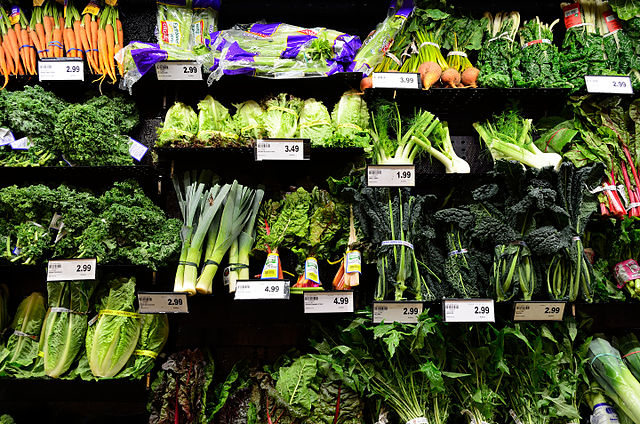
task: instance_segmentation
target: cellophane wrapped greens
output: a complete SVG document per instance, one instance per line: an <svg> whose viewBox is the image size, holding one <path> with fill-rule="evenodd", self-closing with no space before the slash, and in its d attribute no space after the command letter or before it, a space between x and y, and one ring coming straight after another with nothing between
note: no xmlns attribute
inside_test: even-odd
<svg viewBox="0 0 640 424"><path fill-rule="evenodd" d="M38 356L39 339L46 309L45 300L42 294L35 292L22 301L19 305L11 327L13 331L9 337L6 347L0 351L0 375L14 375L31 366Z"/></svg>
<svg viewBox="0 0 640 424"><path fill-rule="evenodd" d="M158 139L156 143L157 147L175 146L189 144L198 132L199 125L198 116L190 106L180 102L176 102L167 112L163 126L158 129Z"/></svg>
<svg viewBox="0 0 640 424"><path fill-rule="evenodd" d="M112 279L108 285L108 292L99 299L97 306L98 319L89 326L86 335L86 352L90 368L94 376L104 378L114 377L126 364L137 345L141 327L141 316L135 312L134 305L135 298L135 278L124 278Z"/></svg>

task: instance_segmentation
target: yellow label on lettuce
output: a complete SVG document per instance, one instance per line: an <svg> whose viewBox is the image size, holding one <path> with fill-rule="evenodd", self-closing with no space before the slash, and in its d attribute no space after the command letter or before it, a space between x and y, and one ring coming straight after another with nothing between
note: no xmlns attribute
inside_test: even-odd
<svg viewBox="0 0 640 424"><path fill-rule="evenodd" d="M361 273L361 255L359 251L356 250L346 251L345 258L345 273Z"/></svg>
<svg viewBox="0 0 640 424"><path fill-rule="evenodd" d="M160 23L160 38L163 43L169 45L180 46L182 41L182 36L180 24L178 21L170 20L161 20Z"/></svg>
<svg viewBox="0 0 640 424"><path fill-rule="evenodd" d="M261 275L261 279L277 279L279 276L279 255L276 253L269 253L265 262Z"/></svg>

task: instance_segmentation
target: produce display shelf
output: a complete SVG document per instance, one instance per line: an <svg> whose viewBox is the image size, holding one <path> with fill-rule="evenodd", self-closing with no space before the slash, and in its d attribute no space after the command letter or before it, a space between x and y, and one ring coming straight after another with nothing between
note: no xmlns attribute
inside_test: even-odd
<svg viewBox="0 0 640 424"><path fill-rule="evenodd" d="M110 182L123 180L132 178L137 180L142 183L146 181L151 181L158 178L157 170L153 166L147 165L133 165L131 166L61 166L39 167L0 167L0 179L3 185L8 185L16 183L57 182L65 182L71 185L82 183Z"/></svg>

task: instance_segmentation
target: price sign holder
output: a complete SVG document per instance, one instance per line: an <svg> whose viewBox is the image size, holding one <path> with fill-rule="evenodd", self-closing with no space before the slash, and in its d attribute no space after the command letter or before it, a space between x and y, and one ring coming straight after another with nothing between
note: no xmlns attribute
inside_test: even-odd
<svg viewBox="0 0 640 424"><path fill-rule="evenodd" d="M276 280L267 279L263 280L237 280L234 300L288 300L290 297L290 284L289 280Z"/></svg>
<svg viewBox="0 0 640 424"><path fill-rule="evenodd" d="M514 310L513 321L562 321L564 316L565 309L567 302L565 301L516 301L514 304Z"/></svg>
<svg viewBox="0 0 640 424"><path fill-rule="evenodd" d="M633 90L630 78L629 76L614 76L605 75L601 76L585 76L586 89L588 93L626 94L633 94Z"/></svg>
<svg viewBox="0 0 640 424"><path fill-rule="evenodd" d="M48 58L38 60L38 73L39 81L84 81L84 61L80 58Z"/></svg>
<svg viewBox="0 0 640 424"><path fill-rule="evenodd" d="M158 81L203 81L202 66L194 61L163 61L155 64L156 73Z"/></svg>
<svg viewBox="0 0 640 424"><path fill-rule="evenodd" d="M354 313L354 291L333 291L331 292L304 292L304 314L327 313Z"/></svg>
<svg viewBox="0 0 640 424"><path fill-rule="evenodd" d="M372 75L372 84L373 88L409 89L420 89L421 85L420 74L418 73L384 72L374 72Z"/></svg>
<svg viewBox="0 0 640 424"><path fill-rule="evenodd" d="M442 314L444 322L495 322L495 304L493 299L444 299L442 303Z"/></svg>
<svg viewBox="0 0 640 424"><path fill-rule="evenodd" d="M415 165L369 165L367 168L367 185L370 187L415 187Z"/></svg>
<svg viewBox="0 0 640 424"><path fill-rule="evenodd" d="M384 321L385 323L395 322L411 324L416 324L418 321L418 316L423 312L424 304L422 301L374 301L372 309L372 321L375 325Z"/></svg>
<svg viewBox="0 0 640 424"><path fill-rule="evenodd" d="M166 314L173 313L189 313L187 298L187 293L165 292L138 292L139 313L144 314L151 314L162 313Z"/></svg>
<svg viewBox="0 0 640 424"><path fill-rule="evenodd" d="M254 152L256 161L279 160L291 160L295 161L302 160L310 160L310 139L272 139L262 139L256 140Z"/></svg>
<svg viewBox="0 0 640 424"><path fill-rule="evenodd" d="M47 273L47 281L68 281L91 280L95 280L97 262L95 258L88 259L51 260L48 262Z"/></svg>

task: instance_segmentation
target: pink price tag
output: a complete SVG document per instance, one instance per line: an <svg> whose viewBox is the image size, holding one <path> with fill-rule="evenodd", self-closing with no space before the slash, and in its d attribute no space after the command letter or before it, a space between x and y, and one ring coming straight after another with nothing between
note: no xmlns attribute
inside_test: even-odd
<svg viewBox="0 0 640 424"><path fill-rule="evenodd" d="M628 281L640 279L640 267L637 262L633 259L629 259L617 264L614 268L614 272L616 279L618 282L617 288L622 289Z"/></svg>

